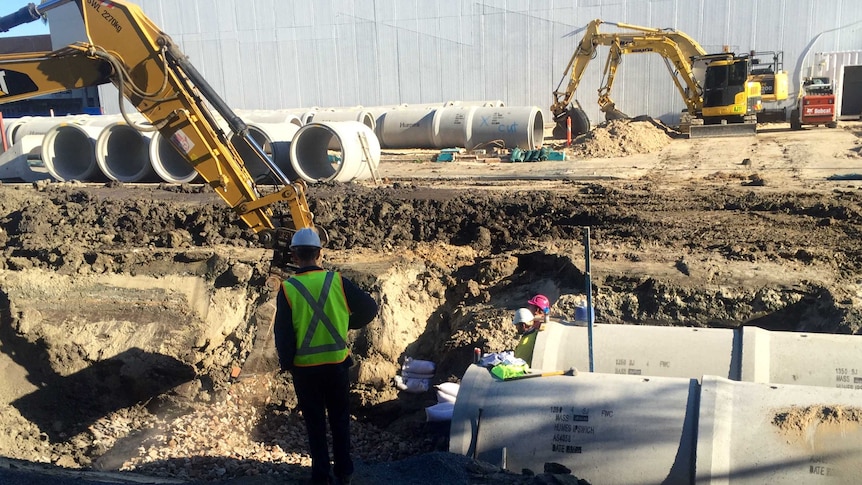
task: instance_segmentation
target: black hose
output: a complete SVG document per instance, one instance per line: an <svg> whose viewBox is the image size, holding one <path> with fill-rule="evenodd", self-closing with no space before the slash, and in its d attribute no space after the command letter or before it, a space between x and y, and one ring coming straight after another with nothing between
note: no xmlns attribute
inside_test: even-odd
<svg viewBox="0 0 862 485"><path fill-rule="evenodd" d="M5 32L15 27L40 19L41 15L39 14L35 4L31 3L27 6L22 8L12 14L0 17L0 32Z"/></svg>

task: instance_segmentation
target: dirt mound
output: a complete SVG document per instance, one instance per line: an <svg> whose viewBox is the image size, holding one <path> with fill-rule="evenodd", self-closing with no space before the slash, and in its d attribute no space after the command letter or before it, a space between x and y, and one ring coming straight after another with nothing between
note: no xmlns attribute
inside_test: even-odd
<svg viewBox="0 0 862 485"><path fill-rule="evenodd" d="M607 121L595 127L592 131L573 140L572 146L566 152L576 158L594 158L617 157L635 154L651 153L660 150L670 143L671 137L670 130L659 122L649 118L637 118L613 120Z"/></svg>

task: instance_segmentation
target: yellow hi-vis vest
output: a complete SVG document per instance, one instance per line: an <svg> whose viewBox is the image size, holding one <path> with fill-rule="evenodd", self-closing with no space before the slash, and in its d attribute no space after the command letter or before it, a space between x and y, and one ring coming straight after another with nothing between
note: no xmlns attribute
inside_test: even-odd
<svg viewBox="0 0 862 485"><path fill-rule="evenodd" d="M343 362L347 357L349 349L346 343L349 319L349 310L343 288L340 274L321 270L305 272L292 277L283 282L284 291L292 312L293 326L296 338L297 348L293 363L297 366L311 366Z"/></svg>

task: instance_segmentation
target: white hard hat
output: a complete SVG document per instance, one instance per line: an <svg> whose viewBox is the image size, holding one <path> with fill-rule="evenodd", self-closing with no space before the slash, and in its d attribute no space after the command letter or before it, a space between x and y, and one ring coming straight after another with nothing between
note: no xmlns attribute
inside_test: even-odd
<svg viewBox="0 0 862 485"><path fill-rule="evenodd" d="M515 313L513 324L528 323L532 323L534 319L534 315L529 309L525 308L519 308Z"/></svg>
<svg viewBox="0 0 862 485"><path fill-rule="evenodd" d="M303 246L321 248L321 240L316 230L312 228L303 228L295 232L291 240L290 247L291 249L297 247Z"/></svg>

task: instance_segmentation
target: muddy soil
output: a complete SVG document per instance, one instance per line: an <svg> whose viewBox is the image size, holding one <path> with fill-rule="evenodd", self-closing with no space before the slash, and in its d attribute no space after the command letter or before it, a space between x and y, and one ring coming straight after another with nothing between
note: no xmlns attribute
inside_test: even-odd
<svg viewBox="0 0 862 485"><path fill-rule="evenodd" d="M424 456L437 461L446 449L446 429L425 421L424 408L436 402L434 394L399 394L392 381L407 356L437 362L436 383L459 380L477 348L499 352L515 346L510 314L536 292L549 296L557 315L571 320L585 295L585 242L589 242L593 296L598 320L606 323L718 327L757 326L773 330L859 334L862 327L861 243L862 197L855 171L859 165L859 126L791 132L780 126L745 139L687 140L652 122L601 126L592 137L567 148L568 161L532 163L434 163L432 154L387 154L379 169L384 181L312 186L307 194L317 224L330 234L323 265L343 271L381 303L380 315L371 325L350 335L354 355L354 438L360 484L387 479L376 465ZM0 457L79 470L121 471L166 479L215 481L254 476L297 480L309 472L303 430L288 376L278 374L270 335L274 305L269 253L208 187L61 183L17 184L0 184L0 372ZM460 481L492 479L515 484L521 478L466 461L451 466Z"/></svg>

